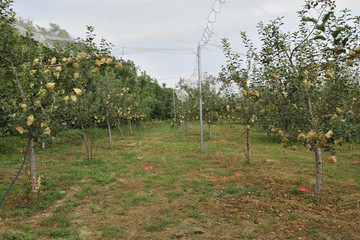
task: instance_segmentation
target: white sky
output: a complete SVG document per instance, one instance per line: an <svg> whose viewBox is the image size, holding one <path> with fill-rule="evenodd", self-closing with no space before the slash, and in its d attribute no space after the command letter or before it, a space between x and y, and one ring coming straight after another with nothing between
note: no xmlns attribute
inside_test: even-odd
<svg viewBox="0 0 360 240"><path fill-rule="evenodd" d="M98 40L104 38L115 45L113 54L120 57L124 51L123 58L132 60L152 77L156 78L160 84L165 82L168 87L174 87L180 77L189 78L196 66L196 57L195 52L207 23L207 18L215 0L31 0L14 0L13 9L21 18L28 19L41 26L48 27L50 23L56 23L62 28L67 30L73 37L85 38L86 25L94 26ZM215 33L206 48L202 49L201 68L202 72L217 74L226 62L221 50L213 45L220 45L221 38L228 38L233 48L241 52L245 52L240 39L240 31L246 31L253 42L257 43L256 25L260 21L266 22L279 16L285 16L285 24L284 29L288 30L295 29L298 23L297 11L301 10L304 4L304 0L225 0L220 13L216 15L216 22L214 26ZM337 0L338 10L346 8L351 9L353 15L360 15L360 0ZM174 51L158 52L147 52L152 49L157 50L163 48L178 49Z"/></svg>

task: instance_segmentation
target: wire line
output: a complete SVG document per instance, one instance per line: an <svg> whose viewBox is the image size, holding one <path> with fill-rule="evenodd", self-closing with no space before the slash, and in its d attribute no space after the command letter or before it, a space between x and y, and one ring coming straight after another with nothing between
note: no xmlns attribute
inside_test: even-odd
<svg viewBox="0 0 360 240"><path fill-rule="evenodd" d="M7 191L4 196L0 202L0 206L2 205L5 200L6 197L10 191L12 187L15 183L20 173L21 172L26 160L27 154L29 150L31 139L32 141L32 137L30 137L29 140L27 149L25 154L24 159L20 168L17 174Z"/></svg>
<svg viewBox="0 0 360 240"><path fill-rule="evenodd" d="M216 17L221 11L221 7L225 2L225 0L215 0L212 6L212 9L208 15L207 20L206 28L205 28L202 36L198 44L201 47L205 47L209 41L211 37L214 33L214 25L216 21Z"/></svg>

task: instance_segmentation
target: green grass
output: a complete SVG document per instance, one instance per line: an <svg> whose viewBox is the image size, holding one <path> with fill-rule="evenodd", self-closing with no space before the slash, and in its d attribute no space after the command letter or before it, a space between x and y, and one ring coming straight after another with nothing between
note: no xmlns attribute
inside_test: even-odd
<svg viewBox="0 0 360 240"><path fill-rule="evenodd" d="M5 232L0 234L0 238L3 239L12 239L10 240L14 239L29 240L36 240L36 237L34 236L32 236L26 233L17 233L5 231Z"/></svg>
<svg viewBox="0 0 360 240"><path fill-rule="evenodd" d="M171 128L165 123L150 123L135 130L135 134L122 141L119 133L113 132L114 149L109 149L106 130L102 129L88 129L93 146L93 159L88 161L81 140L81 133L77 130L61 133L55 141L48 144L45 150L36 149L37 174L42 178L37 200L32 198L26 173L22 172L4 204L0 209L0 227L0 239L167 239L175 238L198 239L299 239L356 239L360 224L353 216L357 214L360 185L360 168L352 163L360 155L359 151L349 152L346 144L337 150L338 164L324 163L324 185L322 194L318 199L312 195L314 184L314 156L299 145L297 151L280 148L278 138L258 131L252 131L252 165L247 164L245 153L245 136L238 138L245 130L240 124L231 129L228 124L213 125L213 140L209 142L206 128L204 134L204 152L200 153L198 126L194 129L192 124L187 124L188 128L185 133L181 129ZM10 141L20 142L15 149L10 149L0 156L0 195L4 194L22 162L20 151L26 143L15 138ZM299 193L299 186L308 189L309 194ZM147 166L152 166L153 170L143 170ZM322 157L327 158L329 153L324 152ZM235 178L234 173L241 173Z"/></svg>
<svg viewBox="0 0 360 240"><path fill-rule="evenodd" d="M71 222L70 219L62 214L55 214L50 217L43 219L42 223L41 221L41 226L50 227L55 227L53 226L60 228L67 228L71 226Z"/></svg>
<svg viewBox="0 0 360 240"><path fill-rule="evenodd" d="M102 236L100 237L104 238L117 239L121 239L121 238L123 234L123 228L122 226L118 226L114 225L116 226L103 226L102 229Z"/></svg>
<svg viewBox="0 0 360 240"><path fill-rule="evenodd" d="M158 216L154 218L151 222L147 223L144 225L144 229L148 232L157 232L161 231L166 227L168 227L177 223L177 220L173 220L166 215L162 215L164 216Z"/></svg>

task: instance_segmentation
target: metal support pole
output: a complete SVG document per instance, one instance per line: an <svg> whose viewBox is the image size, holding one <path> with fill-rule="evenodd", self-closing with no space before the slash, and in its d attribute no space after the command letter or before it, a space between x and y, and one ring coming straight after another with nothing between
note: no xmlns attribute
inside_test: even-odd
<svg viewBox="0 0 360 240"><path fill-rule="evenodd" d="M201 82L201 64L200 57L201 59L200 52L201 48L199 44L197 51L198 49L198 70L199 88L199 111L200 129L200 138L201 148L201 152L203 152L203 128L202 111L202 99Z"/></svg>
<svg viewBox="0 0 360 240"><path fill-rule="evenodd" d="M176 105L175 98L174 87L173 89L173 97L174 111L174 116L175 122L174 123L176 128Z"/></svg>

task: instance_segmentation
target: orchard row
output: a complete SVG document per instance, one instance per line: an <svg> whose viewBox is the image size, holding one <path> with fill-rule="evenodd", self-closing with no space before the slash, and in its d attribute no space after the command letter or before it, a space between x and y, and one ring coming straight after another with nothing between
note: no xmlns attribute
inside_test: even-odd
<svg viewBox="0 0 360 240"><path fill-rule="evenodd" d="M258 26L258 32L261 43L261 48L256 48L244 31L241 33L242 41L247 50L245 58L233 52L229 42L224 38L223 47L227 61L218 78L211 77L205 77L203 85L202 101L203 109L203 117L208 125L211 135L211 124L223 119L239 122L247 127L247 151L248 161L251 162L250 142L250 129L256 125L269 133L278 135L282 147L288 147L297 148L296 142L300 142L304 147L314 153L316 165L316 179L315 194L319 194L322 187L322 151L328 151L332 154L328 161L336 163L336 146L345 142L360 141L360 78L359 74L360 44L360 17L351 15L349 10L341 11L338 17L335 13L335 3L331 1L307 1L304 9L299 12L300 22L298 30L291 32L282 31L283 19L279 17L268 24L260 22ZM199 101L199 93L198 86L186 84L183 79L178 85L178 90L186 93L182 104L178 102L177 115L179 121L198 119Z"/></svg>
<svg viewBox="0 0 360 240"><path fill-rule="evenodd" d="M29 140L30 173L32 192L36 195L38 188L35 166L34 141L46 141L56 137L57 133L66 130L77 128L82 130L88 158L91 159L91 151L86 133L86 129L90 127L103 127L108 129L110 149L112 146L111 129L115 127L121 131L121 126L127 125L132 133L132 125L150 118L154 119L165 119L169 117L172 92L169 88L159 86L156 81L143 72L130 61L124 61L111 55L111 44L102 39L99 47L95 44L93 28L88 26L86 40L79 39L67 44L46 44L33 40L31 31L27 32L25 36L20 34L14 27L15 15L11 8L11 1L3 1L1 5L0 42L0 138L10 135L19 135Z"/></svg>

